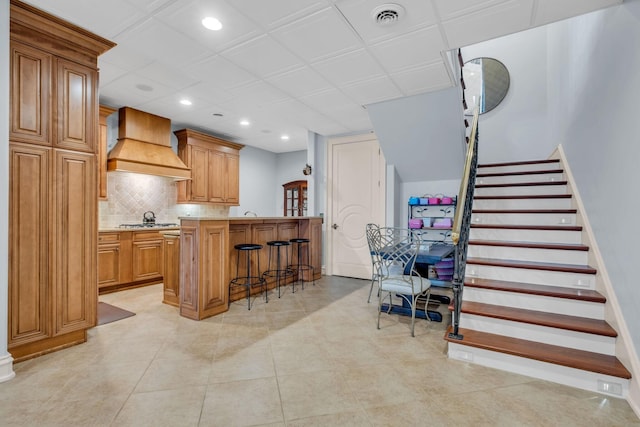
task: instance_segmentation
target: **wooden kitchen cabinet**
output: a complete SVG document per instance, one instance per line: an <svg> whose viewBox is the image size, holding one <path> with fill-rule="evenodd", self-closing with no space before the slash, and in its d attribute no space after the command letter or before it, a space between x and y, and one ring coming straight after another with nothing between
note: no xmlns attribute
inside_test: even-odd
<svg viewBox="0 0 640 427"><path fill-rule="evenodd" d="M298 180L283 184L284 190L284 216L307 216L307 180Z"/></svg>
<svg viewBox="0 0 640 427"><path fill-rule="evenodd" d="M178 203L207 203L223 205L239 205L239 152L243 145L230 142L203 133L188 129L184 129L174 132L178 139L178 156L191 170L191 180L182 181L177 183L178 189Z"/></svg>
<svg viewBox="0 0 640 427"><path fill-rule="evenodd" d="M178 231L177 233L163 233L164 240L163 245L164 258L163 267L163 303L175 306L179 306L180 254L180 235Z"/></svg>
<svg viewBox="0 0 640 427"><path fill-rule="evenodd" d="M106 200L108 195L107 180L107 159L108 155L107 148L108 140L107 142L108 127L107 118L117 110L106 106L100 105L99 108L99 127L98 150L98 196L100 200Z"/></svg>
<svg viewBox="0 0 640 427"><path fill-rule="evenodd" d="M98 289L119 284L121 281L121 252L120 233L117 232L99 233L98 252Z"/></svg>
<svg viewBox="0 0 640 427"><path fill-rule="evenodd" d="M153 280L162 278L163 263L163 239L159 232L135 232L133 237L132 248L132 282Z"/></svg>
<svg viewBox="0 0 640 427"><path fill-rule="evenodd" d="M97 314L97 193L96 153L98 129L97 112L97 57L115 44L17 0L10 0L10 63L9 152L10 183L9 206L9 261L8 349L16 362L86 341L86 329L95 325Z"/></svg>

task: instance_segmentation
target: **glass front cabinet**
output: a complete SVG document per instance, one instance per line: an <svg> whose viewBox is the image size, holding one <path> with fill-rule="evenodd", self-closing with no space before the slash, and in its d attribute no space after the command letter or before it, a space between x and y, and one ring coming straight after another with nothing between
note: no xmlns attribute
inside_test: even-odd
<svg viewBox="0 0 640 427"><path fill-rule="evenodd" d="M307 180L298 180L283 184L284 190L284 216L307 216Z"/></svg>

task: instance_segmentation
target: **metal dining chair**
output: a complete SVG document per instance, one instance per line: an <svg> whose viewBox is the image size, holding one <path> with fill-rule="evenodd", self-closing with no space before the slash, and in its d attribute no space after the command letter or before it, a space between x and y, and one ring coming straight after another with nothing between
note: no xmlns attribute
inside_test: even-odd
<svg viewBox="0 0 640 427"><path fill-rule="evenodd" d="M416 306L419 297L425 297L425 311L429 302L431 283L428 279L421 277L414 267L416 262L421 243L420 235L407 228L380 227L379 232L379 243L375 248L379 263L378 272L379 297L377 326L380 330L380 313L385 297L389 297L389 313L392 307L392 296L396 295L402 298L411 306L411 336L415 336L414 330Z"/></svg>
<svg viewBox="0 0 640 427"><path fill-rule="evenodd" d="M380 241L380 227L376 224L370 223L366 225L366 235L369 251L371 257L372 267L372 271L371 284L367 303L370 303L370 301L374 284L376 284L378 280L379 270L380 265L379 264L378 249Z"/></svg>

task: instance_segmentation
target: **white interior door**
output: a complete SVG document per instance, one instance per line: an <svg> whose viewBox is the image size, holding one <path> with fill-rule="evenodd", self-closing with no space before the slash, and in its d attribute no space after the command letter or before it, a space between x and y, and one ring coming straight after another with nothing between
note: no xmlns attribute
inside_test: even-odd
<svg viewBox="0 0 640 427"><path fill-rule="evenodd" d="M365 234L365 227L367 223L385 224L385 161L375 135L370 134L330 139L328 146L327 210L330 216L327 220L328 257L330 264L327 269L327 274L367 279L371 277L371 260Z"/></svg>

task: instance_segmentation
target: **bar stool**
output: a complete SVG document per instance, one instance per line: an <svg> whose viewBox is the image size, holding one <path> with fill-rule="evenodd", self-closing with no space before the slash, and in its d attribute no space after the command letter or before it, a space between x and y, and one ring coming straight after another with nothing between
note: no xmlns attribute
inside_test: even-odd
<svg viewBox="0 0 640 427"><path fill-rule="evenodd" d="M234 286L242 286L246 288L248 308L249 311L251 307L251 288L258 285L265 290L265 299L267 289L266 280L260 275L260 255L257 256L257 265L258 271L257 276L252 276L251 265L251 252L260 250L263 246L259 244L245 243L241 244L237 244L233 247L237 250L237 256L236 277L229 282L229 291ZM246 267L245 276L239 276L239 269L241 254L246 252Z"/></svg>
<svg viewBox="0 0 640 427"><path fill-rule="evenodd" d="M290 242L285 240L275 240L273 241L268 241L267 246L269 247L268 268L263 274L263 278L275 278L276 285L278 292L278 299L281 295L280 290L281 281L293 276L294 274L293 270L289 268L289 252L287 248L290 244ZM273 253L275 250L275 266L272 265ZM284 255L280 254L283 247ZM284 263L281 261L284 256Z"/></svg>
<svg viewBox="0 0 640 427"><path fill-rule="evenodd" d="M297 249L297 263L290 266L290 268L295 269L296 274L299 278L301 285L303 291L304 289L304 272L310 272L313 285L315 286L314 271L314 267L310 263L310 239L306 238L293 238L289 240L292 244L296 245ZM303 245L306 245L306 263L302 263L302 253ZM294 283L294 293L295 291L295 281Z"/></svg>

